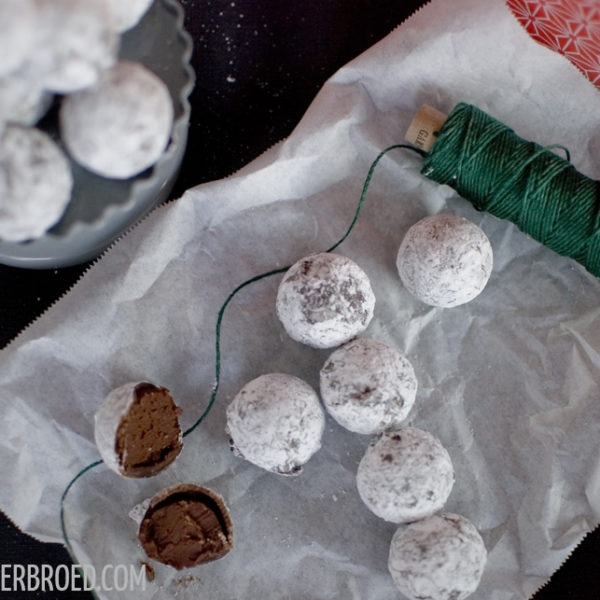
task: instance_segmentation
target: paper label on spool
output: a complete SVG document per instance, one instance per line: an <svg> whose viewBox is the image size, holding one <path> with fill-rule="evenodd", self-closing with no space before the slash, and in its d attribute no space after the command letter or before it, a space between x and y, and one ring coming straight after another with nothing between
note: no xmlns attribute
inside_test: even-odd
<svg viewBox="0 0 600 600"><path fill-rule="evenodd" d="M428 105L423 105L413 119L405 135L405 140L420 148L425 151L429 151L433 145L436 139L436 135L439 131L447 118L447 115Z"/></svg>

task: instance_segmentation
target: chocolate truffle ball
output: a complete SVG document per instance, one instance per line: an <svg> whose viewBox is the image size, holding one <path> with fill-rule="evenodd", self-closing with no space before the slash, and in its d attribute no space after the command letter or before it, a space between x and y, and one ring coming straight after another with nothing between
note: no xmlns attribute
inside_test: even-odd
<svg viewBox="0 0 600 600"><path fill-rule="evenodd" d="M429 433L420 429L408 427L384 432L369 445L359 465L357 473L357 486L360 497L373 513L387 521L398 523L406 523L429 516L441 509L447 500L454 483L454 471L450 456L439 440Z"/></svg>
<svg viewBox="0 0 600 600"><path fill-rule="evenodd" d="M22 66L23 73L30 79L48 90L59 93L68 93L82 89L96 82L101 71L112 66L116 62L119 43L119 37L114 26L109 7L105 0L33 0L37 12L35 45Z"/></svg>
<svg viewBox="0 0 600 600"><path fill-rule="evenodd" d="M415 401L417 386L417 382L414 370L409 360L393 347L371 339L361 338L349 342L332 353L320 371L320 385L321 397L328 412L342 426L351 431L363 434L379 433L385 429L398 426L407 416Z"/></svg>
<svg viewBox="0 0 600 600"><path fill-rule="evenodd" d="M0 121L29 126L34 126L50 107L54 96L23 77L16 75L11 75L0 78Z"/></svg>
<svg viewBox="0 0 600 600"><path fill-rule="evenodd" d="M193 484L188 483L173 486L162 490L152 498L140 524L138 538L148 557L169 565L179 570L216 560L227 554L233 547L233 527L228 508L220 495L209 489Z"/></svg>
<svg viewBox="0 0 600 600"><path fill-rule="evenodd" d="M399 528L392 539L389 556L388 567L393 579L401 593L410 600L463 600L472 594L478 586L486 563L487 553L483 540L474 525L464 517L455 514L445 513L430 517Z"/></svg>
<svg viewBox="0 0 600 600"><path fill-rule="evenodd" d="M227 408L227 422L226 431L229 436L233 453L266 470L283 475L297 475L302 471L302 467L321 446L321 440L325 424L324 413L316 392L306 383L297 377L278 373L274 373L261 376L245 384Z"/></svg>
<svg viewBox="0 0 600 600"><path fill-rule="evenodd" d="M176 406L168 389L145 382L129 382L115 389L109 393L95 415L95 440L102 459L108 467L122 476L136 478L153 476L167 467L176 459L183 447L179 417L182 411Z"/></svg>
<svg viewBox="0 0 600 600"><path fill-rule="evenodd" d="M479 295L487 283L491 273L493 264L493 255L490 243L486 235L477 225L462 217L448 214L438 214L420 220L408 230L400 246L397 257L397 267L401 280L410 293L426 304L441 307L453 307L466 303Z"/></svg>
<svg viewBox="0 0 600 600"><path fill-rule="evenodd" d="M316 348L331 348L344 343L365 330L373 317L375 298L368 277L358 265L348 258L335 253L316 253L308 256L295 263L287 272L280 283L276 300L276 313L288 334L295 340Z"/></svg>
<svg viewBox="0 0 600 600"><path fill-rule="evenodd" d="M70 200L73 181L69 163L57 144L46 134L36 129L13 125L0 126L0 239L11 241L23 241L41 236L59 220Z"/></svg>
<svg viewBox="0 0 600 600"><path fill-rule="evenodd" d="M173 104L167 87L161 79L141 64L130 61L120 61L116 66L104 72L96 84L82 91L74 93L65 98L60 109L60 127L62 139L74 160L92 172L108 178L124 179L137 175L155 163L167 146L173 122Z"/></svg>
<svg viewBox="0 0 600 600"><path fill-rule="evenodd" d="M0 76L6 76L18 69L32 50L37 26L37 16L33 0L1 0L0 5Z"/></svg>

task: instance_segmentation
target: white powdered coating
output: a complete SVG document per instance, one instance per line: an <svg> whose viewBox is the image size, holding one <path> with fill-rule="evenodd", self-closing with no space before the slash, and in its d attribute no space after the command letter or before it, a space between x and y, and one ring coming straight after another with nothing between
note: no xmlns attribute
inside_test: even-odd
<svg viewBox="0 0 600 600"><path fill-rule="evenodd" d="M152 4L154 0L108 0L113 18L114 25L118 32L123 32L132 28L137 25Z"/></svg>
<svg viewBox="0 0 600 600"><path fill-rule="evenodd" d="M129 178L141 172L156 162L168 143L173 121L173 104L167 87L161 79L138 62L120 61L116 66L104 72L97 84L85 90L72 94L63 100L60 113L60 123L61 135L72 157L84 167L102 176L119 179Z"/></svg>
<svg viewBox="0 0 600 600"><path fill-rule="evenodd" d="M369 445L359 465L357 473L357 485L359 494L362 500L373 513L387 521L398 523L406 523L432 515L443 507L452 489L454 482L454 471L450 456L439 440L429 433L420 429L407 427L396 430L386 431Z"/></svg>
<svg viewBox="0 0 600 600"><path fill-rule="evenodd" d="M320 371L320 386L321 396L327 410L340 425L353 432L364 434L379 433L385 429L398 426L407 416L415 401L417 385L414 369L409 360L393 347L371 339L360 338L349 342L332 353Z"/></svg>
<svg viewBox="0 0 600 600"><path fill-rule="evenodd" d="M276 301L276 313L290 337L299 342L318 348L331 348L346 342L366 329L373 316L375 297L368 278L364 271L349 258L333 253L317 253L308 256L295 263L286 273L279 286Z"/></svg>
<svg viewBox="0 0 600 600"><path fill-rule="evenodd" d="M11 241L22 241L39 237L60 219L70 199L72 186L72 176L69 164L64 154L48 135L36 129L13 125L7 125L0 133L0 239Z"/></svg>
<svg viewBox="0 0 600 600"><path fill-rule="evenodd" d="M483 540L474 525L464 517L449 513L442 513L397 529L391 543L388 564L389 570L400 592L411 600L463 600L472 594L478 586L487 560L487 553Z"/></svg>
<svg viewBox="0 0 600 600"><path fill-rule="evenodd" d="M35 47L24 63L23 72L26 76L48 90L59 93L68 93L85 88L96 82L101 71L112 66L116 61L120 38L114 27L112 16L106 0L34 0L38 15Z"/></svg>
<svg viewBox="0 0 600 600"><path fill-rule="evenodd" d="M35 32L37 26L35 8L32 0L0 0L0 76L5 76L19 68L33 48Z"/></svg>
<svg viewBox="0 0 600 600"><path fill-rule="evenodd" d="M230 438L232 449L237 455L262 468L283 475L295 475L301 472L303 466L320 447L325 424L324 412L316 392L305 382L297 377L278 373L273 373L260 376L244 385L227 408L227 423L226 432Z"/></svg>
<svg viewBox="0 0 600 600"><path fill-rule="evenodd" d="M397 257L397 266L400 277L406 288L421 301L434 306L445 307L453 307L468 302L481 293L490 277L493 265L493 252L487 236L476 224L460 216L445 214L440 214L424 218L411 227L406 234L400 246Z"/></svg>
<svg viewBox="0 0 600 600"><path fill-rule="evenodd" d="M136 399L135 389L143 382L128 382L111 391L106 397L95 414L94 422L95 426L94 431L95 441L100 455L106 466L120 475L124 476L120 459L116 450L116 440L118 428Z"/></svg>
<svg viewBox="0 0 600 600"><path fill-rule="evenodd" d="M52 103L53 95L39 87L29 80L17 75L11 75L0 78L0 121L29 126L33 126L47 111Z"/></svg>

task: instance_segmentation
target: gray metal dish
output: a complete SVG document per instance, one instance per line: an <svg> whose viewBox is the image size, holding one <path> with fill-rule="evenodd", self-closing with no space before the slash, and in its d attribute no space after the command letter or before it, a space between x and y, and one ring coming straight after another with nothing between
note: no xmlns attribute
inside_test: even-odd
<svg viewBox="0 0 600 600"><path fill-rule="evenodd" d="M191 109L188 99L194 84L194 74L190 61L193 46L191 38L183 28L183 10L176 0L156 0L139 25L122 35L120 57L141 62L159 76L167 84L173 100L175 113L174 124L169 145L155 165L136 177L126 180L111 180L100 177L73 163L74 186L71 200L61 220L42 237L28 242L12 242L0 241L0 263L18 267L38 269L68 266L85 262L97 256L117 238L167 197L176 179L185 151ZM49 124L47 131L57 139L56 127Z"/></svg>

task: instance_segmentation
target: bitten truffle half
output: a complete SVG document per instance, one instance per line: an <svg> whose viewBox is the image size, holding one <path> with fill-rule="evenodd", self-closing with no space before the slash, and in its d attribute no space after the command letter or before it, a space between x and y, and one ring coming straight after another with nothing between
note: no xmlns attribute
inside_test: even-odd
<svg viewBox="0 0 600 600"><path fill-rule="evenodd" d="M428 432L412 427L406 427L395 430L388 430L371 442L359 464L356 478L359 495L368 508L377 516L389 522L406 523L432 515L443 507L453 487L455 478L454 471L450 456L439 440Z"/></svg>
<svg viewBox="0 0 600 600"><path fill-rule="evenodd" d="M212 490L190 483L183 483L163 489L152 498L140 524L138 538L148 557L169 565L179 570L216 560L226 555L233 547L233 526L229 511L222 497Z"/></svg>
<svg viewBox="0 0 600 600"><path fill-rule="evenodd" d="M454 307L470 301L481 293L489 280L493 265L493 254L491 244L482 229L467 219L460 216L448 214L437 214L420 220L408 230L399 248L397 256L397 268L402 282L409 292L424 303L439 307Z"/></svg>
<svg viewBox="0 0 600 600"><path fill-rule="evenodd" d="M302 471L302 467L320 447L325 424L324 412L319 399L312 387L297 377L279 373L273 373L260 376L244 385L228 407L226 432L229 437L232 451L237 455L266 470L283 475L297 475Z"/></svg>
<svg viewBox="0 0 600 600"><path fill-rule="evenodd" d="M464 517L449 513L441 513L399 528L392 539L389 556L388 567L393 579L401 593L411 600L463 600L472 594L479 585L487 559L487 553L483 540L474 525Z"/></svg>
<svg viewBox="0 0 600 600"><path fill-rule="evenodd" d="M112 470L125 477L137 478L153 476L167 467L174 461L183 448L182 435L179 420L181 409L177 407L168 389L145 382L129 382L115 389L107 396L95 415L95 438L98 449L105 464Z"/></svg>
<svg viewBox="0 0 600 600"><path fill-rule="evenodd" d="M358 265L348 258L335 253L318 253L307 256L291 266L284 276L279 286L276 301L276 313L286 331L292 339L316 348L332 348L350 340L367 328L373 316L375 298L368 276Z"/></svg>
<svg viewBox="0 0 600 600"><path fill-rule="evenodd" d="M364 434L378 433L388 428L395 428L405 420L415 401L417 386L417 382L414 370L410 361L394 348L372 339L360 338L348 343L334 351L329 357L320 371L320 386L321 396L327 410L340 425L353 432Z"/></svg>

